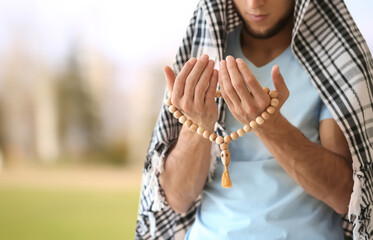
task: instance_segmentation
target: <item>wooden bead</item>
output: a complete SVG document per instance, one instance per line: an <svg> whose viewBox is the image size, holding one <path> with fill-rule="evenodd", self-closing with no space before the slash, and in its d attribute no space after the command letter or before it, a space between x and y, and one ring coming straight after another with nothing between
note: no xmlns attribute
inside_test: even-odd
<svg viewBox="0 0 373 240"><path fill-rule="evenodd" d="M277 96L277 92L275 90L271 90L269 93L269 96L272 98L276 98Z"/></svg>
<svg viewBox="0 0 373 240"><path fill-rule="evenodd" d="M254 129L258 127L258 125L256 121L251 121L249 124L252 129Z"/></svg>
<svg viewBox="0 0 373 240"><path fill-rule="evenodd" d="M218 136L215 141L216 143L220 145L221 144L224 142L224 138L222 136Z"/></svg>
<svg viewBox="0 0 373 240"><path fill-rule="evenodd" d="M256 123L259 125L263 124L264 123L264 119L260 116L259 115L256 119Z"/></svg>
<svg viewBox="0 0 373 240"><path fill-rule="evenodd" d="M209 139L210 133L208 130L205 130L203 133L203 137L207 139Z"/></svg>
<svg viewBox="0 0 373 240"><path fill-rule="evenodd" d="M263 89L268 95L270 91L271 90L267 87L264 87Z"/></svg>
<svg viewBox="0 0 373 240"><path fill-rule="evenodd" d="M166 104L168 105L166 106L171 106L172 105L171 100L171 98L168 98Z"/></svg>
<svg viewBox="0 0 373 240"><path fill-rule="evenodd" d="M193 123L189 118L187 121L186 119L185 126L189 128L189 126L190 128Z"/></svg>
<svg viewBox="0 0 373 240"><path fill-rule="evenodd" d="M220 98L221 97L221 93L220 90L216 90L215 97L216 98Z"/></svg>
<svg viewBox="0 0 373 240"><path fill-rule="evenodd" d="M273 114L275 112L275 108L273 106L269 106L267 109L267 111L269 114Z"/></svg>
<svg viewBox="0 0 373 240"><path fill-rule="evenodd" d="M237 130L238 135L241 137L245 135L245 133L244 129L241 128Z"/></svg>
<svg viewBox="0 0 373 240"><path fill-rule="evenodd" d="M224 142L226 143L230 143L232 140L231 136L230 135L226 135L224 138Z"/></svg>
<svg viewBox="0 0 373 240"><path fill-rule="evenodd" d="M179 118L179 122L182 124L184 124L187 120L186 116L182 115L184 116L182 116Z"/></svg>
<svg viewBox="0 0 373 240"><path fill-rule="evenodd" d="M194 123L190 126L190 129L194 132L196 132L197 128L198 130L198 125Z"/></svg>
<svg viewBox="0 0 373 240"><path fill-rule="evenodd" d="M200 135L203 135L204 129L202 127L198 127L197 129L197 133Z"/></svg>
<svg viewBox="0 0 373 240"><path fill-rule="evenodd" d="M217 136L215 133L213 133L209 136L209 140L212 142L214 142L216 140Z"/></svg>
<svg viewBox="0 0 373 240"><path fill-rule="evenodd" d="M228 144L227 143L224 143L220 144L220 149L223 150L227 150L228 148Z"/></svg>
<svg viewBox="0 0 373 240"><path fill-rule="evenodd" d="M233 140L237 140L239 136L237 132L232 132L230 135L232 139Z"/></svg>
<svg viewBox="0 0 373 240"><path fill-rule="evenodd" d="M279 100L275 98L271 100L271 106L276 107L279 105Z"/></svg>
<svg viewBox="0 0 373 240"><path fill-rule="evenodd" d="M261 115L264 120L265 120L269 119L270 115L266 112L263 112Z"/></svg>
<svg viewBox="0 0 373 240"><path fill-rule="evenodd" d="M179 119L182 115L182 114L178 109L177 111L173 113L174 117L177 119Z"/></svg>
<svg viewBox="0 0 373 240"><path fill-rule="evenodd" d="M170 105L168 109L169 109L169 112L173 113L177 111L177 109L174 105Z"/></svg>
<svg viewBox="0 0 373 240"><path fill-rule="evenodd" d="M251 127L247 124L246 125L245 124L243 128L246 133L250 132L251 131Z"/></svg>

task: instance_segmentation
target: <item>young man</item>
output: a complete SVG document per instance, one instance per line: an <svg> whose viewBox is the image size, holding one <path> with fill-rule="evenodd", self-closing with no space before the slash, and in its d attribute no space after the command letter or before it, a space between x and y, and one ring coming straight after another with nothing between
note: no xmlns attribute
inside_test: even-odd
<svg viewBox="0 0 373 240"><path fill-rule="evenodd" d="M343 239L342 225L338 214L355 214L355 238L370 239L372 230L370 222L372 191L370 187L371 172L370 122L373 118L371 100L372 60L366 45L342 2L318 2L283 0L252 0L216 1L201 1L198 7L176 59L177 78L171 68L165 68L166 76L172 103L190 119L209 131L215 130L221 135L225 135L256 118L269 104L269 97L262 88L266 86L276 90L280 103L275 113L252 133L230 144L232 159L230 167L233 189L223 189L220 185L220 177L223 169L219 162L215 168L210 168L216 157L209 158L216 146L179 123L163 108L149 150L144 172L144 184L141 199L136 238L183 238L188 229L186 239ZM224 99L213 100L218 81ZM351 227L344 221L345 237L351 237ZM213 174L212 181L206 182L210 170ZM352 159L354 170L354 191L351 198L353 185ZM219 70L213 70L216 61Z"/></svg>

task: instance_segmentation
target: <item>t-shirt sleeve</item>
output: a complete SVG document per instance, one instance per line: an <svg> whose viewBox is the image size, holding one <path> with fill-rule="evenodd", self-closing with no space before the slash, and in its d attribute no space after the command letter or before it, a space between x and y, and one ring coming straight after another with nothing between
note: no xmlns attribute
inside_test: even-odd
<svg viewBox="0 0 373 240"><path fill-rule="evenodd" d="M324 102L321 101L320 113L319 122L325 119L333 119L333 117L331 113L324 103Z"/></svg>

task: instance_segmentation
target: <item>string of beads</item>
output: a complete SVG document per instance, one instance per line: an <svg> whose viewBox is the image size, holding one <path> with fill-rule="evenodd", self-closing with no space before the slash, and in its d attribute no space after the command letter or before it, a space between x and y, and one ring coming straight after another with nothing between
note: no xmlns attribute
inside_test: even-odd
<svg viewBox="0 0 373 240"><path fill-rule="evenodd" d="M254 129L263 124L265 120L269 119L270 115L274 114L276 108L279 104L279 100L277 98L277 94L275 90L270 91L266 86L262 89L269 95L270 99L270 105L266 109L266 110L253 120L236 131L224 136L218 136L215 132L210 133L209 131L204 129L196 123L189 119L179 110L171 103L171 99L169 97L167 100L168 109L179 122L189 128L190 130L219 145L221 150L221 159L225 169L222 176L222 186L226 188L233 187L229 176L229 172L228 168L230 161L231 155L229 149L229 145L232 141L244 136L246 132L247 133ZM221 92L217 89L215 96L217 98L221 97Z"/></svg>

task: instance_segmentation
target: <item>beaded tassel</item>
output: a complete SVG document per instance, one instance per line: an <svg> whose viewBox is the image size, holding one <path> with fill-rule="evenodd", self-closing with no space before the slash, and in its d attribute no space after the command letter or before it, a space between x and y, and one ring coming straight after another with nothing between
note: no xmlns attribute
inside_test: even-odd
<svg viewBox="0 0 373 240"><path fill-rule="evenodd" d="M248 124L244 125L243 128L238 129L237 131L223 137L222 136L218 136L214 133L210 133L209 131L204 129L185 116L171 103L171 98L167 99L167 103L169 111L178 119L180 123L185 125L187 127L192 131L215 143L219 145L221 150L221 160L223 164L225 169L222 175L221 183L224 188L228 188L232 187L232 183L229 175L229 171L228 167L230 163L231 159L231 154L229 150L229 143L243 136L247 133L263 124L265 120L269 119L270 115L274 114L276 108L279 104L276 91L271 91L266 87L262 89L270 96L271 100L270 104L264 112ZM215 96L217 98L221 97L221 94L219 90L217 90Z"/></svg>
<svg viewBox="0 0 373 240"><path fill-rule="evenodd" d="M232 186L232 185L229 174L228 167L225 167L225 171L223 172L222 179L222 183L221 183L224 188L231 188Z"/></svg>

